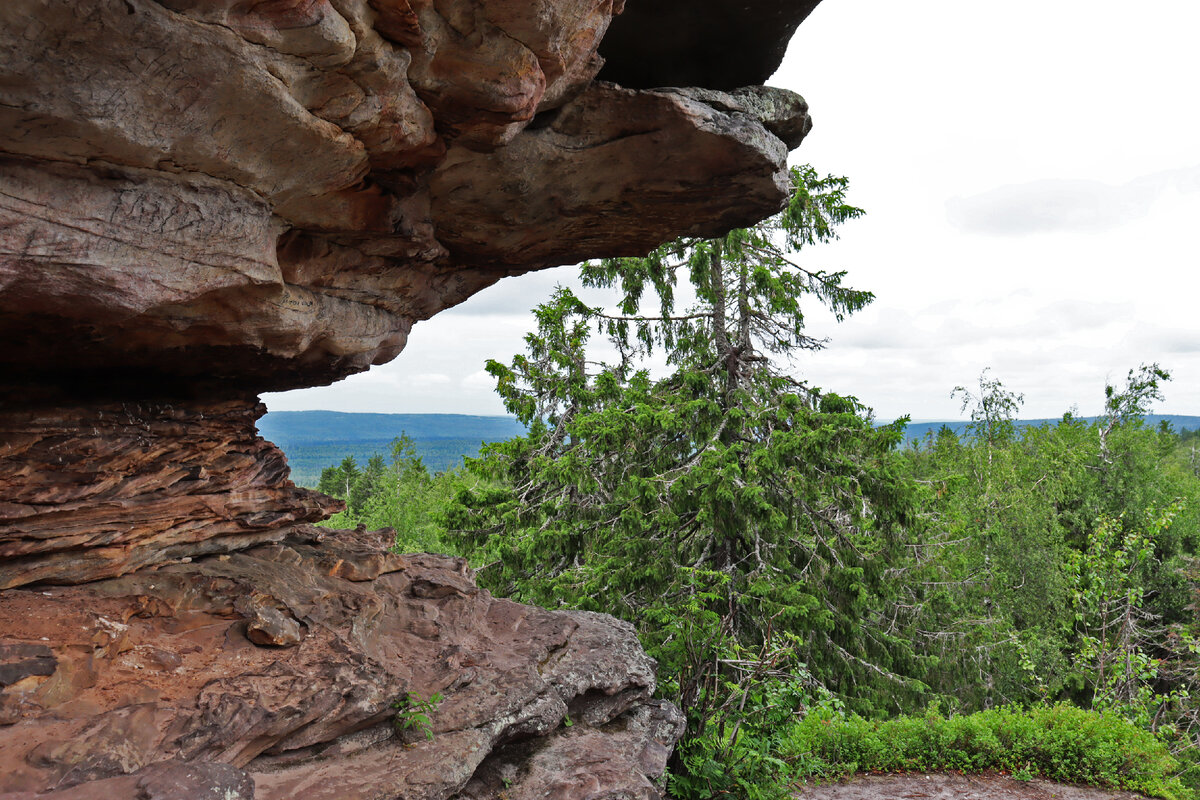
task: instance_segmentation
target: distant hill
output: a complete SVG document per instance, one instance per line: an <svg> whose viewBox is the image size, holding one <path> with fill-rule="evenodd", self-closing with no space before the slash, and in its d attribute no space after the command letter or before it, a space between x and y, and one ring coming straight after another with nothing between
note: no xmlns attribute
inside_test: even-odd
<svg viewBox="0 0 1200 800"><path fill-rule="evenodd" d="M389 457L392 440L404 433L409 436L430 472L445 471L461 465L464 456L475 457L482 443L500 441L524 434L525 429L515 418L504 416L478 416L447 414L392 414L321 411L277 411L268 413L258 423L259 432L267 439L277 444L287 455L294 483L311 487L317 484L322 469L339 463L347 456L353 456L360 466L376 453ZM962 421L925 421L908 424L904 441L920 440L936 432L945 424L961 436L969 423ZM1166 419L1176 431L1200 429L1200 416L1148 415L1147 425L1156 426ZM1019 426L1057 423L1056 419L1018 420Z"/></svg>
<svg viewBox="0 0 1200 800"><path fill-rule="evenodd" d="M964 434L970 422L960 421L925 421L907 424L904 441L922 440L929 435L935 435L944 425L960 436ZM1164 421L1168 422L1175 432L1200 429L1200 416L1170 415L1151 414L1146 416L1145 423L1148 427L1157 427ZM1018 420L1014 423L1019 427L1036 426L1044 424L1055 425L1062 418L1050 418L1046 419ZM1100 417L1085 417L1080 418L1089 423L1096 421Z"/></svg>
<svg viewBox="0 0 1200 800"><path fill-rule="evenodd" d="M389 457L393 439L405 433L412 440L425 465L431 472L444 471L459 466L464 456L476 456L482 442L502 441L524 433L525 429L515 418L503 416L478 416L447 414L391 414L320 411L278 411L268 413L257 424L262 436L278 445L285 453L292 471L292 480L299 485L315 487L324 468L339 463L347 456L353 456L360 466L376 453Z"/></svg>

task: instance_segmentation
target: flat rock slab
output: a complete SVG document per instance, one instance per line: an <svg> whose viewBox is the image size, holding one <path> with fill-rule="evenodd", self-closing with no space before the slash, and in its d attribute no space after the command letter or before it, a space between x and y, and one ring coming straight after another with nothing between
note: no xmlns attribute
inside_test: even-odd
<svg viewBox="0 0 1200 800"><path fill-rule="evenodd" d="M994 774L968 775L941 773L912 773L900 775L860 775L849 781L830 785L804 787L796 796L800 800L968 800L1143 800L1143 796L1134 793L1068 785L1038 779L1027 781L1016 780L1010 776Z"/></svg>

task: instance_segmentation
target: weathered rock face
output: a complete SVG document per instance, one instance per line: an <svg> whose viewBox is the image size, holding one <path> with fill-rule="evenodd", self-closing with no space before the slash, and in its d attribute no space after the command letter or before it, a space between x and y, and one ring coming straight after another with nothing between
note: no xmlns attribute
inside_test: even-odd
<svg viewBox="0 0 1200 800"><path fill-rule="evenodd" d="M377 534L308 528L275 543L220 558L208 558L76 587L0 592L0 773L4 790L60 797L142 797L138 785L180 786L189 767L198 786L223 785L236 797L289 799L498 797L497 784L512 798L658 797L654 782L682 728L678 711L650 699L655 673L628 625L605 616L581 612L549 612L494 598L477 588L462 561L438 556L399 556L385 551L386 538ZM411 693L421 699L443 695L427 719L403 728ZM228 765L211 775L210 764Z"/></svg>
<svg viewBox="0 0 1200 800"><path fill-rule="evenodd" d="M397 557L366 532L324 533L310 526L340 505L290 483L282 453L255 434L259 392L326 383L396 357L413 325L509 275L595 256L637 254L677 235L714 235L774 212L786 198L785 157L811 126L802 97L761 86L814 1L752 0L737 4L623 0L2 0L0 17L0 800L34 798L535 798L651 798L682 724L674 708L651 700L654 672L628 627L599 615L541 612L480 593L462 564L437 557ZM397 732L395 702L444 693L427 731Z"/></svg>
<svg viewBox="0 0 1200 800"><path fill-rule="evenodd" d="M204 394L230 384L252 393L328 382L396 357L413 325L506 275L592 256L636 253L681 233L711 234L759 220L783 202L785 146L738 100L717 95L625 90L592 81L602 62L596 51L621 3L610 0L490 0L458 3L432 0L160 0L7 0L0 11L0 337L14 345L0 351L1 384L62 382L75 394L98 380L115 393L138 397L149 380ZM802 98L774 89L788 126L802 130L808 118Z"/></svg>
<svg viewBox="0 0 1200 800"><path fill-rule="evenodd" d="M142 403L106 404L0 413L0 589L37 582L78 583L124 574L145 565L216 552L224 552L282 538L292 524L319 521L345 506L342 502L291 484L283 452L258 436L253 422L267 410L261 404L241 399L196 404Z"/></svg>
<svg viewBox="0 0 1200 800"><path fill-rule="evenodd" d="M0 588L40 580L77 583L184 556L232 550L281 535L286 525L318 519L333 507L290 486L277 451L252 439L250 410L256 392L328 382L395 357L413 325L507 275L596 256L640 253L677 234L715 234L773 213L787 195L785 157L811 126L803 99L778 89L631 89L596 81L603 35L624 6L612 0L261 0L12 0L0 5L0 343L0 462L11 470L0 485ZM750 24L738 35L761 40L745 76L761 80L778 59L772 54L806 11L759 0L777 25ZM638 25L661 39L674 23L664 4ZM715 33L727 12L708 8L686 30ZM611 47L616 66L642 60L642 44ZM705 61L690 49L679 64ZM236 439L240 459L225 457Z"/></svg>

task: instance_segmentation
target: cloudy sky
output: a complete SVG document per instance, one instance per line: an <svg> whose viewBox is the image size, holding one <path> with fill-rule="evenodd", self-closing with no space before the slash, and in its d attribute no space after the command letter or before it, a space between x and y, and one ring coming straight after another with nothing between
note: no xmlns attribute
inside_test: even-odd
<svg viewBox="0 0 1200 800"><path fill-rule="evenodd" d="M1161 412L1200 415L1200 47L1200 4L1193 0L1015 0L1001 5L947 0L825 0L801 27L778 74L768 83L803 93L810 104L816 127L792 159L851 179L850 201L868 210L867 216L844 227L839 243L804 254L812 265L849 270L848 284L875 292L876 303L840 325L814 312L810 331L831 338L827 349L798 360L795 371L817 386L860 397L883 420L907 413L918 420L960 418L952 388L974 382L985 367L1026 399L1022 417L1054 417L1073 407L1083 414L1098 413L1105 381L1119 382L1130 368L1153 360L1174 373ZM487 358L511 359L531 325L528 310L574 273L567 267L509 280L413 329L408 348L396 361L329 387L266 396L271 410L321 408L347 411L505 413L482 366Z"/></svg>

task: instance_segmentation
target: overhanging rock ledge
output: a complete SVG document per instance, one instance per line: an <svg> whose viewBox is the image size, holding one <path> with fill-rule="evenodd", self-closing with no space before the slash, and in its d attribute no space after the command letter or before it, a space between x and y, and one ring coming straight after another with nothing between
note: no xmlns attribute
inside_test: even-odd
<svg viewBox="0 0 1200 800"><path fill-rule="evenodd" d="M396 357L413 325L510 275L596 256L637 254L680 234L714 235L772 214L787 198L785 158L812 126L802 97L763 86L794 29L816 2L677 3L660 0L539 0L8 0L0 4L0 522L0 799L155 798L659 798L666 761L683 728L677 710L651 699L655 673L628 626L604 616L528 608L480 592L465 564L449 558L390 554L388 534L313 528L340 504L292 484L281 452L256 434L260 392L328 383ZM409 699L444 694L426 740L394 725Z"/></svg>

